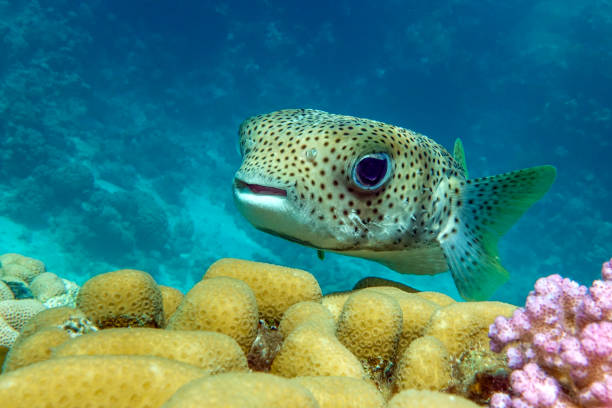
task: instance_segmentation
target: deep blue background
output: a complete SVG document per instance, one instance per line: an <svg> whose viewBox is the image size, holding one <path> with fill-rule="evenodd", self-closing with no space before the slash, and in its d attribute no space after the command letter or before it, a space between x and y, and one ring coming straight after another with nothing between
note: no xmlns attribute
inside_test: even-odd
<svg viewBox="0 0 612 408"><path fill-rule="evenodd" d="M612 82L612 7L608 1L486 1L478 0L414 1L181 1L0 1L0 252L18 252L44 260L49 270L81 283L94 274L125 266L150 271L159 282L187 290L214 260L227 255L305 268L315 274L326 291L348 289L363 275L385 276L424 289L456 293L449 276L417 278L395 274L373 263L331 255L321 262L313 251L256 231L235 212L231 197L231 179L240 162L236 147L238 126L245 117L282 108L307 107L381 120L422 132L449 148L457 136L463 138L471 177L479 177L541 164L557 165L559 178L549 194L526 214L500 243L501 258L513 277L494 298L521 304L536 278L556 272L588 284L598 276L600 263L612 256Z"/></svg>

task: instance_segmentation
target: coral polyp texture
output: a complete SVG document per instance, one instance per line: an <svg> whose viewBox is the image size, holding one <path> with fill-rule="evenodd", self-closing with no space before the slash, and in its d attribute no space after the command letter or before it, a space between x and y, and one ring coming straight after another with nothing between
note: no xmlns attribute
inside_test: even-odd
<svg viewBox="0 0 612 408"><path fill-rule="evenodd" d="M164 314L164 321L166 324L169 322L170 318L175 311L183 300L184 296L179 290L168 286L159 285L162 297L163 308Z"/></svg>
<svg viewBox="0 0 612 408"><path fill-rule="evenodd" d="M451 371L450 360L448 351L438 339L432 336L425 336L414 340L398 359L398 364L396 368L394 386L396 392L408 389L420 389L441 390L446 388L451 383Z"/></svg>
<svg viewBox="0 0 612 408"><path fill-rule="evenodd" d="M53 350L53 357L88 355L147 355L161 357L190 364L201 368L210 373L216 373L232 371L247 371L246 357L235 340L228 336L218 333L206 331L189 331L159 330L148 328L114 328L71 339Z"/></svg>
<svg viewBox="0 0 612 408"><path fill-rule="evenodd" d="M318 376L310 377L305 376L301 377L296 377L292 380L310 391L317 401L320 408L357 408L361 407L376 408L381 408L385 406L385 401L381 393L377 390L375 386L365 381L349 377L333 376Z"/></svg>
<svg viewBox="0 0 612 408"><path fill-rule="evenodd" d="M30 284L35 278L46 270L44 263L38 260L18 254L12 253L9 253L0 255L0 279L15 279L20 280L28 284Z"/></svg>
<svg viewBox="0 0 612 408"><path fill-rule="evenodd" d="M474 407L489 404L494 407L609 407L612 336L612 264L604 264L603 279L587 289L557 276L539 280L524 309L500 302L457 302L437 292L410 293L392 286L371 286L387 282L376 280L364 288L322 296L317 280L308 272L274 265L234 259L221 259L184 295L172 287L158 285L147 272L127 269L100 274L85 282L77 293L70 284L64 295L76 300L77 307L48 307L33 295L47 293L45 281L53 288L69 282L43 269L41 262L12 253L7 259L38 274L11 278L25 286L1 286L9 299L0 301L0 355L0 407L37 407L58 408L91 406L104 407L274 407L367 408ZM25 288L33 288L31 298L14 296Z"/></svg>
<svg viewBox="0 0 612 408"><path fill-rule="evenodd" d="M14 299L14 295L10 288L5 282L0 280L0 301Z"/></svg>
<svg viewBox="0 0 612 408"><path fill-rule="evenodd" d="M183 387L164 404L162 408L198 408L202 407L217 408L282 408L290 406L297 408L318 408L319 406L314 396L305 388L296 383L275 375L260 373L250 374L223 374L194 381Z"/></svg>
<svg viewBox="0 0 612 408"><path fill-rule="evenodd" d="M206 330L225 334L235 339L242 349L247 353L257 334L258 312L257 303L252 291L246 283L237 279L226 277L218 277L203 280L196 284L186 295L171 318L167 326L168 330Z"/></svg>
<svg viewBox="0 0 612 408"><path fill-rule="evenodd" d="M390 296L370 290L362 290L351 295L347 300L340 315L336 334L341 342L358 358L368 361L379 359L383 365L389 364L394 358L402 328L402 310L396 300Z"/></svg>
<svg viewBox="0 0 612 408"><path fill-rule="evenodd" d="M303 301L320 301L322 296L320 287L314 276L303 270L263 263L227 258L218 261L211 265L204 277L208 278L222 276L231 277L245 281L253 291L257 300L260 316L268 323L277 325L280 321L285 310L294 304Z"/></svg>
<svg viewBox="0 0 612 408"><path fill-rule="evenodd" d="M77 299L77 305L94 324L100 328L113 327L127 327L131 326L144 327L162 327L164 323L162 294L158 286L150 274L138 270L124 269L98 275L88 280L80 289Z"/></svg>
<svg viewBox="0 0 612 408"><path fill-rule="evenodd" d="M494 352L505 350L512 373L510 377L511 392L494 394L490 405L495 408L526 407L612 407L612 260L603 264L601 274L603 279L594 281L589 289L557 274L539 279L528 296L524 307L516 310L511 318L498 317L490 328L491 348Z"/></svg>
<svg viewBox="0 0 612 408"><path fill-rule="evenodd" d="M336 328L336 323L333 317L326 307L320 303L308 301L297 303L286 310L279 325L278 330L284 339L295 329L301 325L307 323L314 325L318 325L321 331L334 335Z"/></svg>
<svg viewBox="0 0 612 408"><path fill-rule="evenodd" d="M199 377L207 375L206 371L191 365L163 358L147 356L77 356L52 359L27 366L0 376L0 406L15 408L47 407L80 408L87 406L122 408L134 408L159 407L183 385Z"/></svg>
<svg viewBox="0 0 612 408"><path fill-rule="evenodd" d="M419 390L410 389L395 395L388 403L387 408L430 408L434 407L455 408L476 408L480 406L464 398L457 396L435 391Z"/></svg>
<svg viewBox="0 0 612 408"><path fill-rule="evenodd" d="M334 336L320 330L319 326L314 326L310 324L305 324L295 329L284 341L279 352L274 359L271 368L271 372L285 377L310 376L342 376L358 378L365 378L366 374L357 357L353 354Z"/></svg>

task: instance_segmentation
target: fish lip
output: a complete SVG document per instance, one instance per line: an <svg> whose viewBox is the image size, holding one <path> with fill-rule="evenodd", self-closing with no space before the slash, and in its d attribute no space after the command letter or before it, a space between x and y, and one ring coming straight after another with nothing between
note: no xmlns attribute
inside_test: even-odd
<svg viewBox="0 0 612 408"><path fill-rule="evenodd" d="M260 195L278 196L283 197L287 197L287 189L271 186L253 183L249 183L239 178L235 177L234 180L234 188L239 191L245 192L249 192L253 194Z"/></svg>

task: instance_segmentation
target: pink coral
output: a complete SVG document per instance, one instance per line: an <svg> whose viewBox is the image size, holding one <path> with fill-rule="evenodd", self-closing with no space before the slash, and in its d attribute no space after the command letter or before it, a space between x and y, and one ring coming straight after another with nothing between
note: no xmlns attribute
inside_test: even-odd
<svg viewBox="0 0 612 408"><path fill-rule="evenodd" d="M602 280L595 280L590 289L557 275L539 279L526 301L524 308L518 309L511 318L498 317L490 328L491 350L499 352L506 348L509 367L513 369L511 376L511 394L498 393L493 396L490 406L494 408L513 408L612 407L612 265L611 260L602 265Z"/></svg>

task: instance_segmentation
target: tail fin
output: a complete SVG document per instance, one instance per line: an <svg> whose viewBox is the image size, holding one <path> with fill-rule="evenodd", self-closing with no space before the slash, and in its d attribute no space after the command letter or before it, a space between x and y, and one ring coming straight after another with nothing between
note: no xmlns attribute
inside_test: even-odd
<svg viewBox="0 0 612 408"><path fill-rule="evenodd" d="M500 265L497 247L498 239L510 229L525 211L548 191L556 176L556 169L551 166L539 166L490 177L468 180L463 185L459 194L453 197L455 215L438 238L456 285L462 297L469 300L480 300L489 298L495 290L508 279L508 272Z"/></svg>

